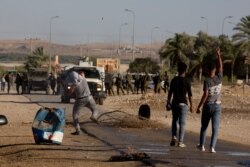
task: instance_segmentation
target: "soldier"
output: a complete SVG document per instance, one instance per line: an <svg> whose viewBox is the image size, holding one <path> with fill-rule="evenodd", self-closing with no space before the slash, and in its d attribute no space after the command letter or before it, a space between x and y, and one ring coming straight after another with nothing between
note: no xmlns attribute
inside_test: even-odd
<svg viewBox="0 0 250 167"><path fill-rule="evenodd" d="M138 95L140 84L140 76L138 72L137 72L135 76L134 77L134 92L135 90Z"/></svg>
<svg viewBox="0 0 250 167"><path fill-rule="evenodd" d="M116 82L115 82L117 89L117 95L119 95L119 91L121 88L121 90L123 94L124 95L125 95L122 85L122 79L119 73L118 72L118 76L116 78Z"/></svg>
<svg viewBox="0 0 250 167"><path fill-rule="evenodd" d="M22 90L21 94L27 93L28 89L29 89L28 86L28 77L27 73L23 73L22 78Z"/></svg>
<svg viewBox="0 0 250 167"><path fill-rule="evenodd" d="M161 77L158 72L157 72L153 79L154 85L154 92L156 93L160 93L161 89L161 84L160 86L161 82L161 79L162 81Z"/></svg>
<svg viewBox="0 0 250 167"><path fill-rule="evenodd" d="M169 77L167 72L166 70L164 77L164 92L166 93L169 87Z"/></svg>
<svg viewBox="0 0 250 167"><path fill-rule="evenodd" d="M4 73L1 77L1 91L5 92L3 91L5 91L5 83L6 83L5 79L5 75Z"/></svg>
<svg viewBox="0 0 250 167"><path fill-rule="evenodd" d="M106 92L108 95L113 95L114 97L113 84L113 78L111 72L110 74L106 68L105 75L105 79L104 80L105 84Z"/></svg>
<svg viewBox="0 0 250 167"><path fill-rule="evenodd" d="M128 72L127 71L126 79L126 83L127 87L126 85L127 89L127 94L129 94L129 91L130 89L133 94L134 92L132 86L132 77L130 73Z"/></svg>
<svg viewBox="0 0 250 167"><path fill-rule="evenodd" d="M59 95L60 93L61 88L61 84L62 80L60 75L62 74L58 73L59 74L56 79L56 86L57 84L56 90L56 94Z"/></svg>
<svg viewBox="0 0 250 167"><path fill-rule="evenodd" d="M49 79L50 83L51 91L52 89L52 94L55 95L56 93L55 89L56 85L56 79L53 73L50 73Z"/></svg>
<svg viewBox="0 0 250 167"><path fill-rule="evenodd" d="M20 93L19 89L22 84L22 78L19 72L18 72L16 76L16 77L15 81L17 94L21 94Z"/></svg>
<svg viewBox="0 0 250 167"><path fill-rule="evenodd" d="M141 73L139 79L140 86L141 88L141 92L142 94L145 93L145 77L143 73Z"/></svg>
<svg viewBox="0 0 250 167"><path fill-rule="evenodd" d="M144 86L143 84L144 88L144 92L146 95L148 86L150 79L150 77L147 71L144 77Z"/></svg>
<svg viewBox="0 0 250 167"><path fill-rule="evenodd" d="M5 80L7 83L7 93L9 94L10 93L11 81L11 73L10 72L5 75Z"/></svg>

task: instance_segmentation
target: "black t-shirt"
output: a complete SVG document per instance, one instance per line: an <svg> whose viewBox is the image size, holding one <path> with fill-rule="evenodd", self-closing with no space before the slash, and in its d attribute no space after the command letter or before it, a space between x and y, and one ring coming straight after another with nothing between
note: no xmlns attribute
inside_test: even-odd
<svg viewBox="0 0 250 167"><path fill-rule="evenodd" d="M181 77L177 76L173 78L170 85L170 90L168 91L173 93L173 97L172 104L175 105L180 103L184 103L187 104L187 96L186 96L188 93L188 96L192 96L191 86L191 82L185 77Z"/></svg>

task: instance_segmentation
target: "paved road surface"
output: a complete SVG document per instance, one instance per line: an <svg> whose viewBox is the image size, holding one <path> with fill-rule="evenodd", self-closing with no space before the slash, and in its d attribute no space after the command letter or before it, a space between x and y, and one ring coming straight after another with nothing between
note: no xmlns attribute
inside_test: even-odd
<svg viewBox="0 0 250 167"><path fill-rule="evenodd" d="M117 128L110 126L98 125L91 122L87 121L82 124L82 130L87 134L93 138L93 140L98 140L112 150L114 150L119 155L126 153L133 153L142 152L147 153L151 158L143 160L143 164L150 166L185 166L196 167L194 166L217 167L227 166L235 167L239 166L243 167L250 166L250 147L234 143L219 140L216 148L217 154L212 154L208 152L201 152L195 148L198 141L199 135L190 132L186 132L185 140L186 148L170 147L169 144L170 138L169 129L134 129ZM62 107L66 108L66 120L71 121L71 113L73 103L69 104L61 104L59 96L47 96L38 94L36 95L26 95L33 102L39 103L41 106L52 107ZM207 139L208 144L211 139ZM103 110L100 105L100 110Z"/></svg>

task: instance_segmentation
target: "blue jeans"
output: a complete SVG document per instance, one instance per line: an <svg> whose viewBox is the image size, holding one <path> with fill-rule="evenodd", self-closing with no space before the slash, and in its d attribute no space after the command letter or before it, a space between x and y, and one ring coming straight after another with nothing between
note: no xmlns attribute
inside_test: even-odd
<svg viewBox="0 0 250 167"><path fill-rule="evenodd" d="M188 105L173 105L172 108L172 136L173 138L177 136L177 123L179 123L179 134L178 138L179 142L183 142L185 130L186 118L186 114L188 110Z"/></svg>
<svg viewBox="0 0 250 167"><path fill-rule="evenodd" d="M220 121L221 109L221 105L219 104L206 104L203 106L201 122L200 139L200 145L205 145L206 139L206 131L210 121L210 118L212 121L212 133L210 145L210 149L211 147L215 148L217 140L218 132Z"/></svg>

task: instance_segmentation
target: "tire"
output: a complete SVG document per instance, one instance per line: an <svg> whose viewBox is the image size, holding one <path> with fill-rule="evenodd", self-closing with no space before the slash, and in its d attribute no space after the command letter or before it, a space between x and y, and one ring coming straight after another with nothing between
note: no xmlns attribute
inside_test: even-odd
<svg viewBox="0 0 250 167"><path fill-rule="evenodd" d="M61 99L61 103L70 103L70 98L65 96L62 96Z"/></svg>
<svg viewBox="0 0 250 167"><path fill-rule="evenodd" d="M41 144L41 142L39 141L35 141L36 144Z"/></svg>
<svg viewBox="0 0 250 167"><path fill-rule="evenodd" d="M150 107L148 104L144 104L140 106L138 114L140 119L150 119L151 114Z"/></svg>

